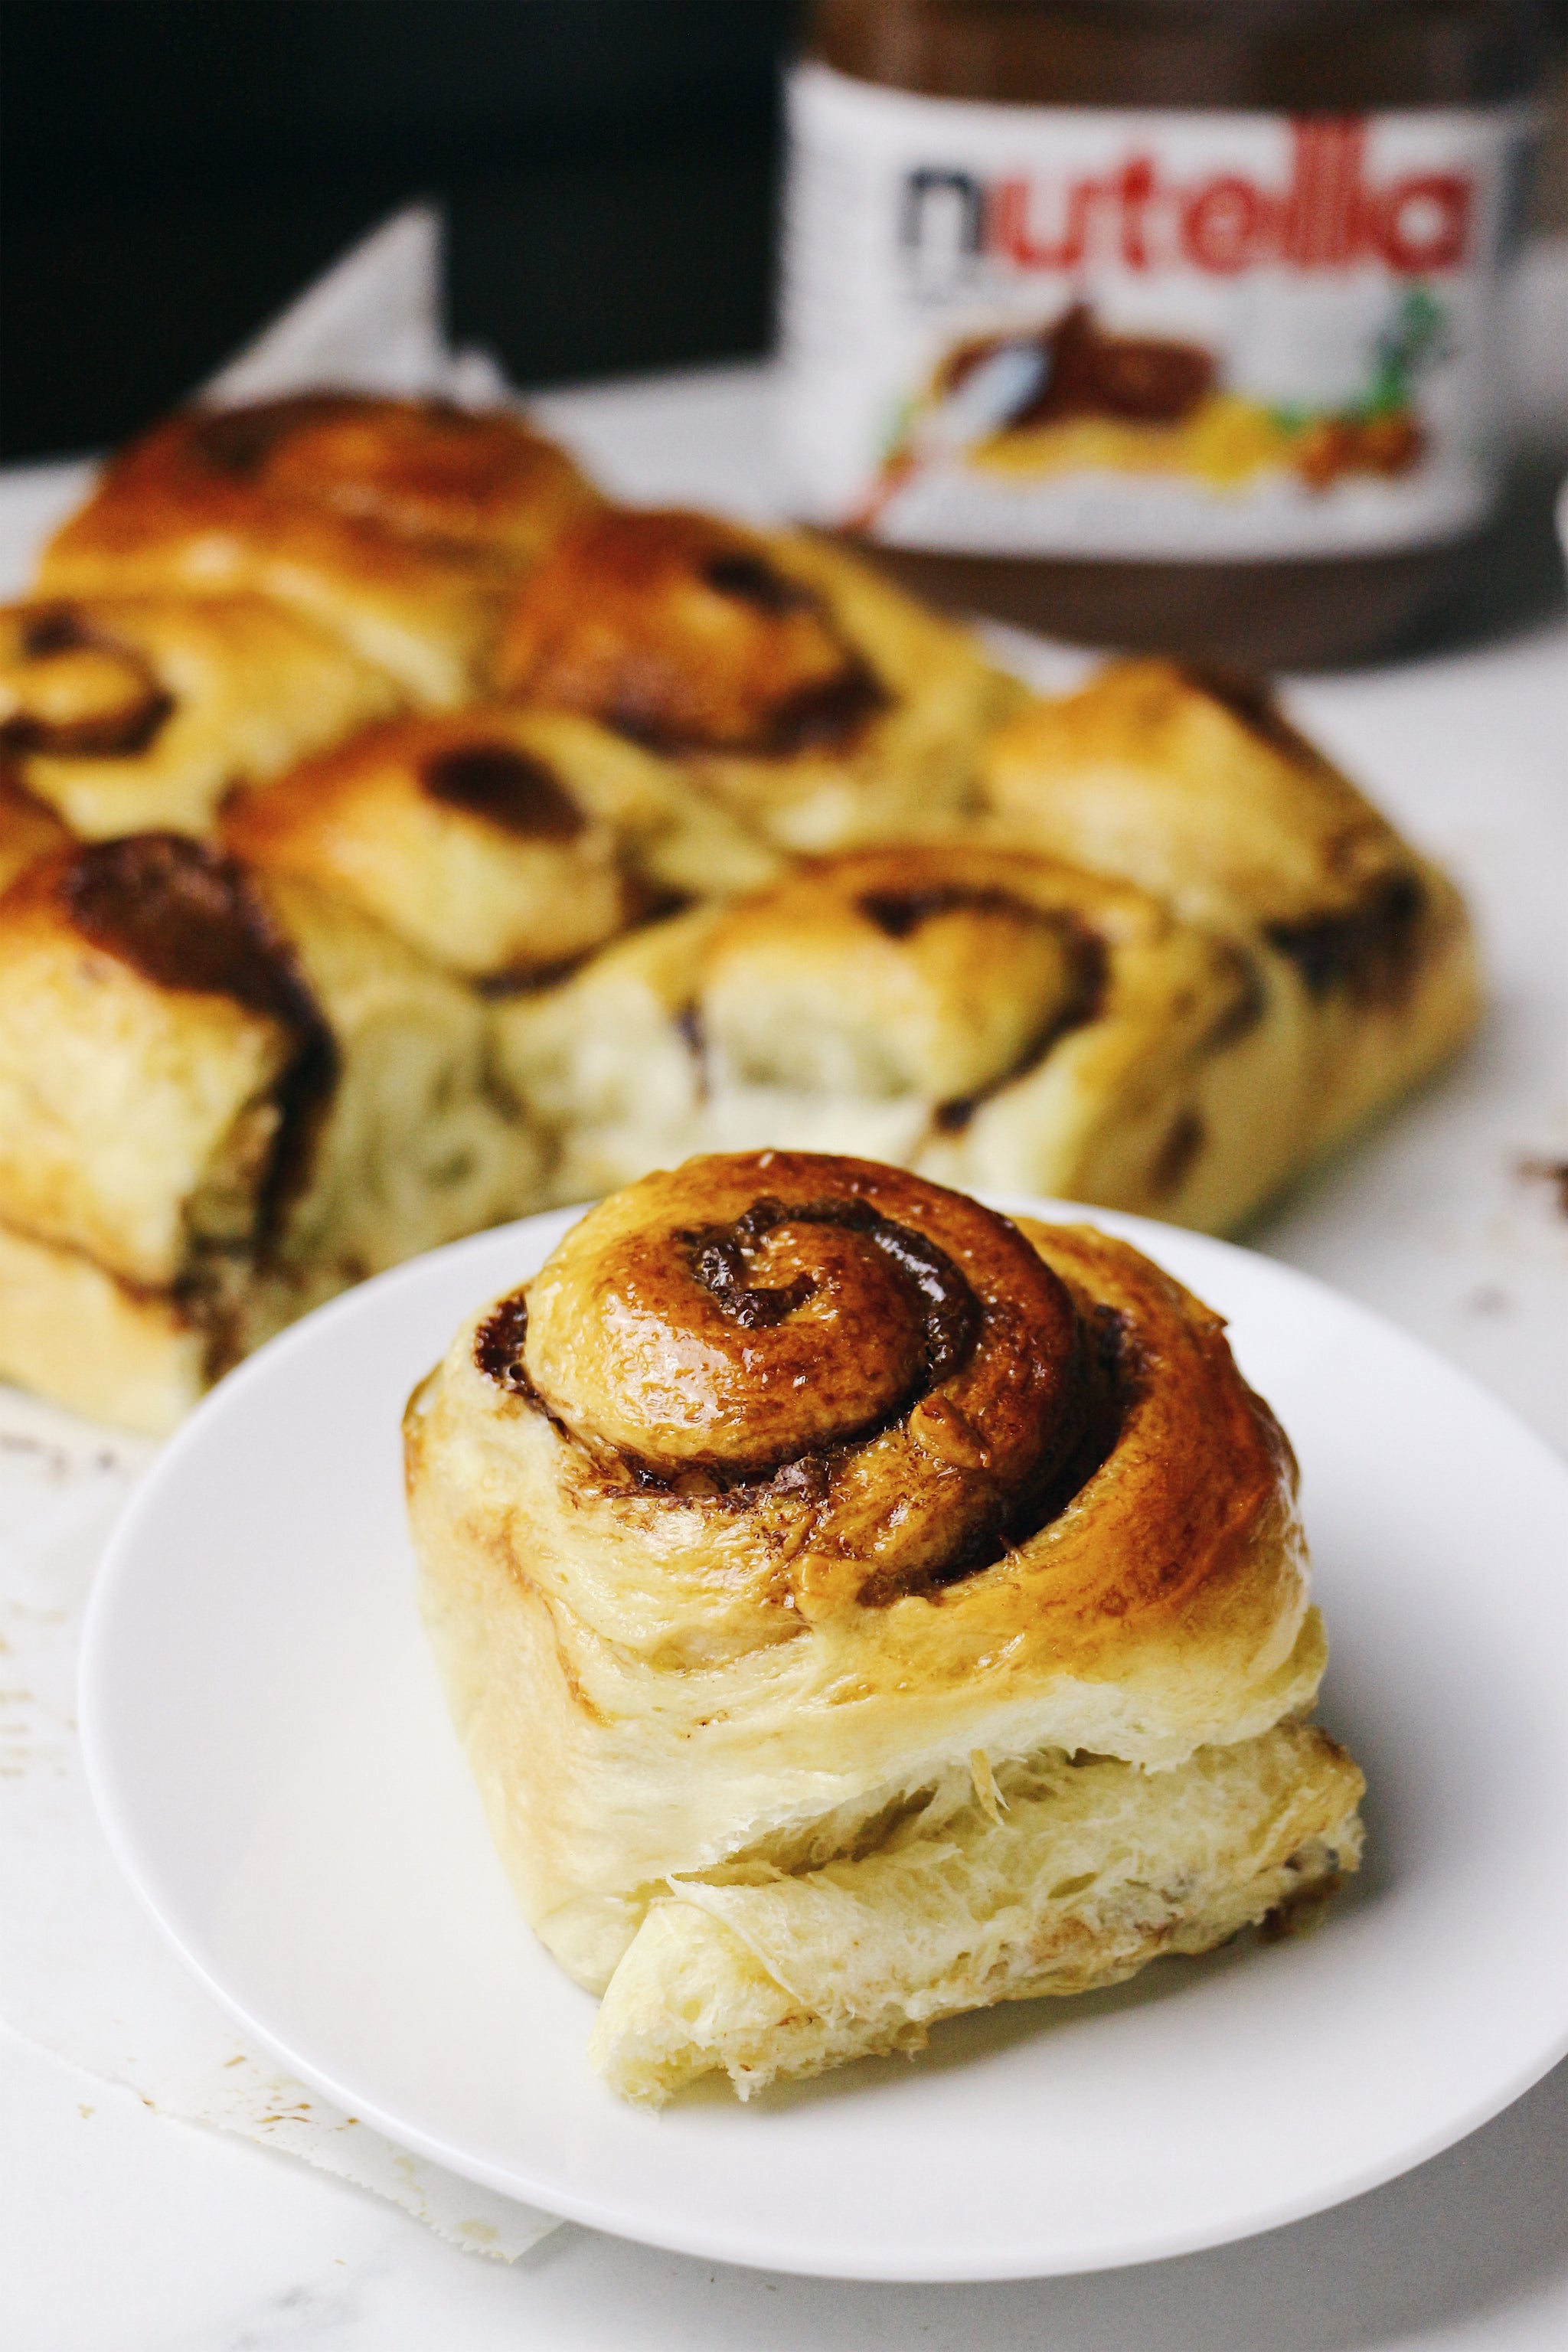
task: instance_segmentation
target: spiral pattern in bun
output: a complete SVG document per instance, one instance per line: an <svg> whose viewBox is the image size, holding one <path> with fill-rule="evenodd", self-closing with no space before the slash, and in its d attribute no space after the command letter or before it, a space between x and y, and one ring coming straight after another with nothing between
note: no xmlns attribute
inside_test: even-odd
<svg viewBox="0 0 1568 2352"><path fill-rule="evenodd" d="M752 531L698 513L608 509L577 521L518 590L501 635L494 679L502 695L584 714L685 768L783 847L806 851L950 830L969 804L978 743L988 726L1021 700L1021 689L993 669L966 633L926 612L843 551L788 533Z"/></svg>
<svg viewBox="0 0 1568 2352"><path fill-rule="evenodd" d="M0 759L16 784L55 809L74 834L99 840L165 828L199 835L211 828L221 799L231 788L258 783L392 709L400 698L390 678L310 625L255 595L51 598L0 606Z"/></svg>
<svg viewBox="0 0 1568 2352"><path fill-rule="evenodd" d="M1093 1753L1138 1772L1182 1768L1205 1744L1254 1741L1312 1699L1324 1655L1308 1585L1289 1444L1232 1361L1219 1318L1128 1245L1089 1229L1022 1223L905 1171L831 1155L776 1151L700 1159L635 1183L584 1217L532 1281L472 1318L408 1407L407 1480L426 1619L501 1852L539 1934L580 1980L603 1987L670 1876L743 1865L778 1872L867 1853L956 1772L979 1788L1017 1759Z"/></svg>
<svg viewBox="0 0 1568 2352"><path fill-rule="evenodd" d="M810 1527L815 1567L794 1597L808 1612L850 1593L858 1601L943 1581L999 1553L1040 1511L1051 1484L1081 1451L1089 1424L1090 1349L1069 1290L1013 1225L967 1199L869 1163L778 1153L703 1161L652 1178L583 1221L530 1290L521 1370L535 1394L579 1445L646 1486L714 1499L748 1487L764 1522ZM506 1308L480 1339L481 1360L517 1378L506 1353L515 1328Z"/></svg>

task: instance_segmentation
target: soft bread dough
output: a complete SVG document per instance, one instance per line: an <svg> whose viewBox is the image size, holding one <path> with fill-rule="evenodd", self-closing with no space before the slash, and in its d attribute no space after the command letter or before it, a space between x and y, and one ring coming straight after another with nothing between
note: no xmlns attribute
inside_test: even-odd
<svg viewBox="0 0 1568 2352"><path fill-rule="evenodd" d="M70 849L32 862L0 902L0 1372L84 1411L161 1431L238 1356L326 1296L405 1256L537 1205L541 1156L533 1134L489 1092L488 1011L466 991L354 908L289 878L265 882L183 837L162 834Z"/></svg>
<svg viewBox="0 0 1568 2352"><path fill-rule="evenodd" d="M1023 700L1023 689L990 664L968 633L931 613L849 554L798 534L756 531L684 511L608 509L574 526L516 594L503 634L494 677L501 693L583 711L665 755L782 849L800 853L952 832L973 808L975 756L984 732Z"/></svg>
<svg viewBox="0 0 1568 2352"><path fill-rule="evenodd" d="M322 627L395 678L420 707L450 708L472 697L492 646L506 590L572 519L597 503L597 495L565 454L508 411L468 412L443 403L321 391L226 410L191 408L163 422L112 459L92 498L59 530L41 559L39 584L47 594L260 593Z"/></svg>
<svg viewBox="0 0 1568 2352"><path fill-rule="evenodd" d="M48 806L80 837L102 838L157 829L206 834L228 789L268 781L296 761L397 708L403 698L393 679L313 626L258 597L104 597L35 601L0 608L0 738L16 782Z"/></svg>
<svg viewBox="0 0 1568 2352"><path fill-rule="evenodd" d="M1235 1225L1278 1189L1298 1163L1310 1111L1308 1025L1293 997L1268 991L1255 954L1233 940L1173 918L1157 899L1039 854L952 842L854 853L818 861L719 914L700 909L619 941L559 986L520 996L497 1010L500 1065L528 1112L558 1138L555 1197L581 1200L697 1150L770 1146L856 1151L905 1163L948 1182L1088 1200L1210 1229Z"/></svg>
<svg viewBox="0 0 1568 2352"><path fill-rule="evenodd" d="M641 749L573 712L483 705L458 713L404 718L372 729L233 804L223 829L228 845L258 867L301 876L355 902L439 962L475 978L531 978L579 958L672 893L747 888L769 877L781 861L722 807Z"/></svg>
<svg viewBox="0 0 1568 2352"><path fill-rule="evenodd" d="M425 1619L499 1850L535 1931L580 1982L611 1991L597 2048L619 2087L647 2096L712 2064L751 2081L907 2042L930 2016L1062 1981L1108 1982L1161 1948L1198 1948L1354 1860L1358 1777L1318 1734L1274 1733L1311 1706L1324 1663L1285 1437L1235 1369L1218 1318L1133 1250L1089 1229L1019 1225L900 1171L826 1156L774 1152L703 1160L647 1179L588 1213L525 1291L471 1319L407 1408L405 1456ZM1104 1786L1073 1836L1117 1879L1109 1830L1125 1817L1169 1866L1146 1896L1064 1914L1036 1905L1030 1844L992 1850L953 1794L974 1789L983 1812ZM897 1887L919 1837L980 1840L919 1937ZM868 2006L823 2004L813 1988L852 1961L854 1903L887 1913L866 1963L882 1988ZM776 1950L707 1888L773 1888L787 1874ZM1040 1949L1003 1955L963 1926L1011 1906ZM903 1319L924 1300L934 1316L914 1404L897 1407L913 1342ZM974 1343L925 1388L955 1296ZM1167 1899L1207 1837L1207 1861L1181 1904ZM823 1940L816 1885L845 1896ZM813 1975L797 1983L785 1956L811 1947ZM1065 1759L1115 1759L1103 1783Z"/></svg>
<svg viewBox="0 0 1568 2352"><path fill-rule="evenodd" d="M609 1985L589 2043L593 2061L623 2095L656 2105L704 2073L724 2069L740 2096L862 2056L923 2048L936 2020L1002 2000L1074 1993L1121 1981L1163 1953L1202 1953L1274 1914L1289 1916L1327 1895L1361 1857L1363 1774L1321 1729L1287 1722L1248 1741L1198 1749L1184 1765L1155 1774L1111 1759L1047 1754L998 1767L953 1768L869 1853L791 1874L759 1862L674 1879L651 1907Z"/></svg>
<svg viewBox="0 0 1568 2352"><path fill-rule="evenodd" d="M1338 1142L1448 1057L1475 1026L1480 1002L1475 945L1462 899L1444 873L1411 848L1353 785L1256 689L1161 660L1112 663L1077 695L1030 703L989 741L981 762L991 831L1153 890L1184 915L1244 940L1264 976L1271 1004L1305 1027L1310 1051L1309 1115L1299 1143L1303 1160Z"/></svg>

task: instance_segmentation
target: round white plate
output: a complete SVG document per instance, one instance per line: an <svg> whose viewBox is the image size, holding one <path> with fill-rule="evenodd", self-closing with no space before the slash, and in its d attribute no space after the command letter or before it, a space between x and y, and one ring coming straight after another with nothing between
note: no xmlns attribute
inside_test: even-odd
<svg viewBox="0 0 1568 2352"><path fill-rule="evenodd" d="M373 1282L284 1334L223 1383L163 1454L131 1507L102 1570L85 1641L81 1718L93 1790L119 1858L170 1939L214 1995L297 2074L395 2139L476 2179L598 2228L714 2259L831 2275L910 2280L997 2278L1098 2268L1193 2250L1281 2223L1365 2189L1444 2147L1517 2096L1568 2047L1568 1468L1468 1381L1376 1318L1293 1271L1212 1240L1098 1212L1228 1316L1239 1360L1294 1437L1333 1659L1321 1713L1369 1772L1367 1866L1315 1937L1160 1963L1113 1994L1015 2005L941 2026L923 2057L868 2062L742 2106L720 2088L649 2115L619 2103L584 2057L594 2006L533 1942L501 1877L416 1622L397 1437L403 1402L468 1311L531 1273L576 1212L479 1236Z"/></svg>

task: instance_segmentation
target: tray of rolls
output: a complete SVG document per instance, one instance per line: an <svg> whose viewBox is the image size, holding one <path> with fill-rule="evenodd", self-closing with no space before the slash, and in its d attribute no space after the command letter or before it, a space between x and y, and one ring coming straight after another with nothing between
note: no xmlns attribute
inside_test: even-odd
<svg viewBox="0 0 1568 2352"><path fill-rule="evenodd" d="M1459 894L1254 685L1154 660L1110 662L1072 694L1034 695L974 638L828 539L613 502L519 411L325 390L178 414L116 457L44 551L31 592L0 612L0 1376L94 1416L160 1433L265 1337L350 1284L461 1234L608 1191L700 1152L786 1149L863 1155L949 1184L1079 1199L1212 1231L1236 1231L1457 1048L1479 1007L1474 941Z"/></svg>

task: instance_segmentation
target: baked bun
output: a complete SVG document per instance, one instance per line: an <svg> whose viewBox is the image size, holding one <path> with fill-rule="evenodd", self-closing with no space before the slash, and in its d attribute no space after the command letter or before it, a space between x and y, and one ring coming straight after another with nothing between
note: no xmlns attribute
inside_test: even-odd
<svg viewBox="0 0 1568 2352"><path fill-rule="evenodd" d="M183 597L63 597L0 607L0 756L13 781L54 809L76 835L95 839L163 828L204 834L230 787L271 778L303 755L397 707L401 692L388 677L310 625L257 596L187 599Z"/></svg>
<svg viewBox="0 0 1568 2352"><path fill-rule="evenodd" d="M399 680L415 701L441 709L468 698L492 643L502 590L548 546L567 520L595 504L597 495L563 452L507 411L469 412L444 403L322 391L229 409L191 408L161 424L112 461L91 499L58 533L42 560L40 583L50 593L261 592L325 627Z"/></svg>
<svg viewBox="0 0 1568 2352"><path fill-rule="evenodd" d="M1307 1151L1327 1147L1436 1066L1472 1030L1480 1005L1474 945L1462 899L1444 874L1410 847L1341 772L1289 724L1265 694L1245 683L1155 660L1110 665L1078 695L1032 704L989 742L982 765L995 824L1010 836L1156 891L1185 915L1245 939L1258 956L1275 998L1293 1000L1315 1043Z"/></svg>
<svg viewBox="0 0 1568 2352"><path fill-rule="evenodd" d="M773 1151L701 1160L649 1177L588 1213L531 1282L471 1319L407 1409L405 1456L426 1619L498 1846L535 1931L579 1982L606 1992L594 2049L616 2089L653 2099L716 2067L745 2089L871 2051L918 2045L931 2017L1007 1997L1114 1980L1159 1950L1200 1948L1354 1864L1361 1775L1300 1722L1323 1669L1287 1440L1232 1362L1219 1319L1132 1249L1089 1229L1021 1225L915 1176L853 1159Z"/></svg>
<svg viewBox="0 0 1568 2352"><path fill-rule="evenodd" d="M224 827L230 846L261 868L296 873L349 898L448 968L479 978L531 978L578 958L669 895L748 887L780 862L718 805L689 789L644 751L574 713L485 705L450 715L403 718L372 729L232 806Z"/></svg>
<svg viewBox="0 0 1568 2352"><path fill-rule="evenodd" d="M971 803L975 750L985 729L1020 699L1021 689L989 665L967 633L931 614L852 557L799 535L749 530L697 513L607 509L574 525L519 591L506 623L494 674L501 693L581 711L683 765L784 848L806 852L951 830Z"/></svg>
<svg viewBox="0 0 1568 2352"><path fill-rule="evenodd" d="M521 1101L559 1138L556 1196L583 1199L695 1150L774 1146L860 1151L954 1181L1089 1200L1207 1227L1234 1224L1276 1189L1295 1161L1303 1115L1303 1029L1289 1002L1269 1003L1247 949L1179 919L1145 894L1029 852L947 843L856 852L821 860L722 911L698 909L619 942L561 986L516 999L497 1014L501 1063Z"/></svg>
<svg viewBox="0 0 1568 2352"><path fill-rule="evenodd" d="M468 992L355 910L291 880L259 882L233 861L177 835L143 835L59 852L30 863L0 903L0 1373L101 1417L163 1430L239 1354L320 1298L419 1250L535 1205L539 1152L529 1132L488 1094L486 1013Z"/></svg>

